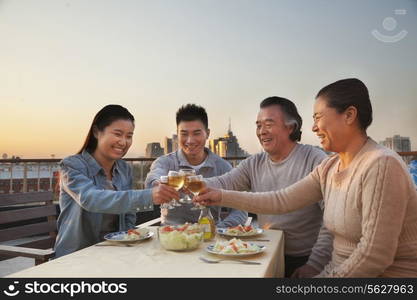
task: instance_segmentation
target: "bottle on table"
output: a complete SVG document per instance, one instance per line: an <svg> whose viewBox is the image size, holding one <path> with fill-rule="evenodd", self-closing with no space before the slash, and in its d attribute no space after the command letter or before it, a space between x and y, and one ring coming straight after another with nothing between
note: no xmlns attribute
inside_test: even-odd
<svg viewBox="0 0 417 300"><path fill-rule="evenodd" d="M210 240L214 238L216 232L216 228L215 224L214 219L211 213L210 208L206 207L205 207L201 209L201 212L197 223L204 227L204 240L206 241Z"/></svg>

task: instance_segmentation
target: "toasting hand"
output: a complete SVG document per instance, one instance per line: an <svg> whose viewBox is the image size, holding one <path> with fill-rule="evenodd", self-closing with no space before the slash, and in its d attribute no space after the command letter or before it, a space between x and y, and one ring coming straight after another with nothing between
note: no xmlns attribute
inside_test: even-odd
<svg viewBox="0 0 417 300"><path fill-rule="evenodd" d="M206 187L201 191L200 191L199 195L193 198L193 202L195 202L205 206L210 205L219 205L221 202L222 195L220 190Z"/></svg>
<svg viewBox="0 0 417 300"><path fill-rule="evenodd" d="M165 184L159 183L157 185L152 188L152 195L154 204L160 204L164 203L169 202L173 199L179 200L179 193L173 188Z"/></svg>

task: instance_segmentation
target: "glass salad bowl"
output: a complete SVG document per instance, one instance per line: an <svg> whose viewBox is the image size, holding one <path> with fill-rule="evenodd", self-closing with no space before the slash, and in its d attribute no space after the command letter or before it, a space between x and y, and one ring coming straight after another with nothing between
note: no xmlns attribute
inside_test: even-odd
<svg viewBox="0 0 417 300"><path fill-rule="evenodd" d="M158 236L161 246L167 250L181 251L197 249L203 242L204 230L199 224L186 223L181 225L172 225L160 226L158 229Z"/></svg>

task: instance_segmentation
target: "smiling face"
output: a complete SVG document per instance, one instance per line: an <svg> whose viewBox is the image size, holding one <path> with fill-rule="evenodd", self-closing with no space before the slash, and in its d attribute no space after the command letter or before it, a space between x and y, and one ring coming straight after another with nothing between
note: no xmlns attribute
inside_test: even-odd
<svg viewBox="0 0 417 300"><path fill-rule="evenodd" d="M314 122L312 130L318 137L323 148L328 151L336 152L340 152L344 149L346 144L349 140L348 135L347 117L345 113L340 113L334 108L328 107L326 98L320 97L316 99L314 106L314 112L313 116Z"/></svg>
<svg viewBox="0 0 417 300"><path fill-rule="evenodd" d="M273 156L294 143L289 137L292 131L292 126L287 126L285 123L285 119L284 115L282 111L278 105L272 105L260 109L257 117L256 126L256 133L260 143L265 151L271 156Z"/></svg>
<svg viewBox="0 0 417 300"><path fill-rule="evenodd" d="M97 139L97 146L93 154L94 157L99 161L113 162L122 158L126 154L130 147L132 143L132 138L134 130L134 125L132 121L128 120L116 120L106 127L101 131L97 130L94 131L94 135Z"/></svg>
<svg viewBox="0 0 417 300"><path fill-rule="evenodd" d="M209 129L206 129L202 121L196 120L194 121L181 121L178 125L177 129L178 133L178 138L179 148L181 149L188 160L190 162L197 158L204 157L204 148L207 140L209 136Z"/></svg>

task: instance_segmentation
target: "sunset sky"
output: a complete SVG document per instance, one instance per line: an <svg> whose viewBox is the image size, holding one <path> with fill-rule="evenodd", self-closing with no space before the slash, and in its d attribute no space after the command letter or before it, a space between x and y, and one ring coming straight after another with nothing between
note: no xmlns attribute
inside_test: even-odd
<svg viewBox="0 0 417 300"><path fill-rule="evenodd" d="M417 150L417 0L294 1L274 0L222 0L84 1L39 0L17 1L0 0L0 101L1 105L0 128L0 153L30 158L64 157L79 150L95 113L106 104L116 103L125 106L136 118L135 141L126 157L143 156L148 142L162 142L163 137L176 133L175 112L183 104L194 103L204 106L208 112L212 138L225 135L231 117L232 128L242 147L251 154L261 150L255 134L255 121L260 101L274 95L288 98L295 102L304 121L302 143L318 145L318 140L311 131L314 98L320 88L341 78L358 77L368 86L374 110L374 121L367 133L377 141L398 134L411 138L412 150ZM401 37L397 42L382 41L380 37ZM379 39L372 34L375 29L380 35Z"/></svg>

